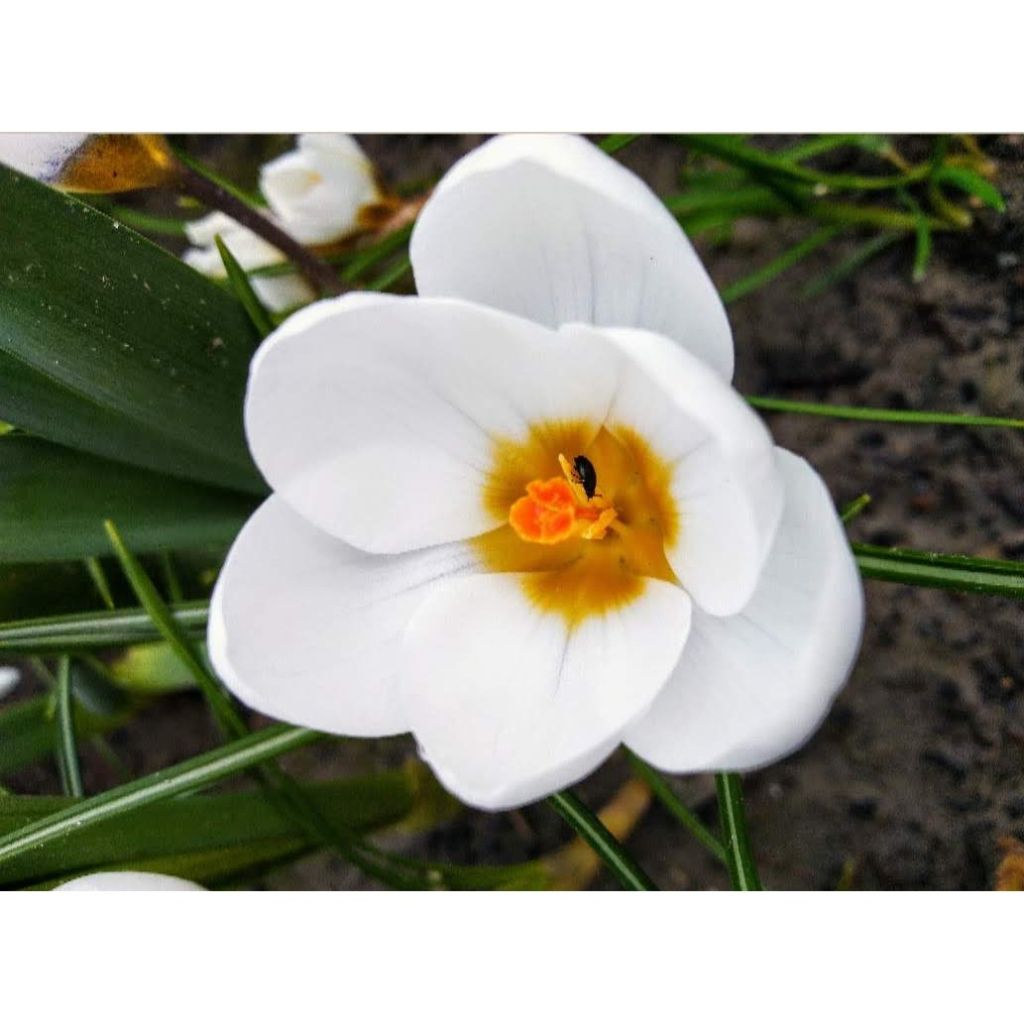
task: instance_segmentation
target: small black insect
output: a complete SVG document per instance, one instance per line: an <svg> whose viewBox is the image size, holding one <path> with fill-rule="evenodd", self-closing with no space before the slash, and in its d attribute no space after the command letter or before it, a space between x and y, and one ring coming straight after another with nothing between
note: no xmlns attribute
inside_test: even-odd
<svg viewBox="0 0 1024 1024"><path fill-rule="evenodd" d="M583 455L576 455L573 460L573 480L582 487L588 500L594 497L597 486L597 477L595 468L588 458Z"/></svg>

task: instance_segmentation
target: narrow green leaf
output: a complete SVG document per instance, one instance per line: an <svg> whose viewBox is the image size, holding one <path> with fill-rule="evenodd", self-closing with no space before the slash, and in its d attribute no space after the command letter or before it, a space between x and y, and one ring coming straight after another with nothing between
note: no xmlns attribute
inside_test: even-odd
<svg viewBox="0 0 1024 1024"><path fill-rule="evenodd" d="M934 177L939 183L952 185L961 190L980 199L984 204L999 212L1005 212L1006 208L1005 200L997 188L979 173L964 167L945 165L937 170Z"/></svg>
<svg viewBox="0 0 1024 1024"><path fill-rule="evenodd" d="M1024 564L1015 562L974 558L967 556L937 554L913 550L885 548L867 544L854 543L852 547L862 575L867 578L918 586L994 595L1020 600L1024 598Z"/></svg>
<svg viewBox="0 0 1024 1024"><path fill-rule="evenodd" d="M403 248L410 239L414 224L409 224L387 235L372 245L357 251L347 261L341 278L349 284L356 283L366 271L374 267L385 258Z"/></svg>
<svg viewBox="0 0 1024 1024"><path fill-rule="evenodd" d="M88 558L109 551L102 525L104 518L117 517L135 550L146 552L172 547L227 546L252 512L254 500L240 493L180 479L73 450L36 437L14 434L0 437L0 561L17 562Z"/></svg>
<svg viewBox="0 0 1024 1024"><path fill-rule="evenodd" d="M619 133L621 134L611 134L602 139L599 145L602 150L610 155L619 151L627 146L634 141L639 138L638 134Z"/></svg>
<svg viewBox="0 0 1024 1024"><path fill-rule="evenodd" d="M50 844L0 869L0 885L31 885L52 876L64 876L116 866L125 867L160 858L232 852L237 856L230 869L239 871L238 854L260 864L269 852L258 847L270 843L283 844L294 853L313 849L308 837L290 820L281 816L258 791L189 797L147 805L87 829L70 832L59 844ZM306 785L308 796L323 815L336 824L359 833L398 824L416 812L422 800L419 774L398 770L380 774ZM0 834L34 825L52 814L75 809L72 800L50 797L21 797L0 800ZM201 874L187 874L201 883L217 879L226 865L222 862L204 865ZM286 852L275 847L274 859Z"/></svg>
<svg viewBox="0 0 1024 1024"><path fill-rule="evenodd" d="M115 606L111 590L100 560L92 555L84 559L87 570L104 604L109 610L113 610Z"/></svg>
<svg viewBox="0 0 1024 1024"><path fill-rule="evenodd" d="M920 181L930 174L930 165L923 164L899 175L887 175L871 176L827 173L808 168L740 141L734 137L725 135L682 135L679 140L688 146L730 164L752 172L766 173L780 178L823 185L835 190L887 190Z"/></svg>
<svg viewBox="0 0 1024 1024"><path fill-rule="evenodd" d="M266 490L248 454L242 427L242 403L254 333L241 304L225 291L140 235L89 206L6 168L0 168L0 329L0 418L48 439L101 456L177 476L260 493Z"/></svg>
<svg viewBox="0 0 1024 1024"><path fill-rule="evenodd" d="M106 519L104 526L122 568L142 606L202 692L224 734L236 738L249 732L245 722L229 696L206 666L184 631L174 618L166 604L141 565L127 547L115 524Z"/></svg>
<svg viewBox="0 0 1024 1024"><path fill-rule="evenodd" d="M6 865L18 857L64 841L78 831L172 797L194 792L293 750L320 740L318 734L306 728L282 725L269 727L169 768L64 807L0 837L0 864Z"/></svg>
<svg viewBox="0 0 1024 1024"><path fill-rule="evenodd" d="M124 608L113 611L97 611L42 617L0 624L0 652L16 654L41 654L111 647L160 640L161 634L143 608ZM176 622L194 637L203 635L208 617L208 601L190 601L172 606L168 609Z"/></svg>
<svg viewBox="0 0 1024 1024"><path fill-rule="evenodd" d="M842 228L835 226L827 226L816 231L795 245L785 251L766 265L721 290L721 296L724 303L729 304L736 301L768 283L775 278L830 241L840 233Z"/></svg>
<svg viewBox="0 0 1024 1024"><path fill-rule="evenodd" d="M72 706L71 673L71 663L69 657L65 656L59 659L57 676L56 707L56 717L59 761L62 777L65 782L68 796L80 798L85 794L81 777Z"/></svg>
<svg viewBox="0 0 1024 1024"><path fill-rule="evenodd" d="M849 277L864 265L904 236L894 232L884 232L877 235L855 249L834 267L813 279L802 289L802 294L809 298L818 296Z"/></svg>
<svg viewBox="0 0 1024 1024"><path fill-rule="evenodd" d="M717 773L716 784L722 829L725 836L726 860L733 889L744 891L760 891L762 888L750 846L747 831L741 779L737 773Z"/></svg>
<svg viewBox="0 0 1024 1024"><path fill-rule="evenodd" d="M269 315L252 286L246 273L220 235L215 235L215 242L226 270L229 282L235 294L245 309L260 338L266 338L273 329L273 324Z"/></svg>
<svg viewBox="0 0 1024 1024"><path fill-rule="evenodd" d="M366 291L385 291L393 286L411 271L411 261L408 256L402 256L389 268L378 277L364 287Z"/></svg>
<svg viewBox="0 0 1024 1024"><path fill-rule="evenodd" d="M713 855L724 863L728 857L725 846L675 794L666 781L656 770L628 750L627 755L634 772L649 785L654 795L672 816L678 821Z"/></svg>
<svg viewBox="0 0 1024 1024"><path fill-rule="evenodd" d="M768 411L792 413L859 421L925 425L948 425L983 428L1005 428L1024 429L1024 420L1001 417L977 416L969 414L887 409L857 406L847 406L805 402L761 396L747 396L747 401L754 407Z"/></svg>
<svg viewBox="0 0 1024 1024"><path fill-rule="evenodd" d="M626 889L641 891L657 890L655 885L599 820L573 792L565 791L548 796L547 801L566 822L591 846L611 872Z"/></svg>
<svg viewBox="0 0 1024 1024"><path fill-rule="evenodd" d="M871 496L867 493L863 493L847 505L841 512L841 519L844 524L848 523L857 517L871 502Z"/></svg>
<svg viewBox="0 0 1024 1024"><path fill-rule="evenodd" d="M826 134L810 138L779 151L774 154L777 158L798 163L821 155L839 148L850 147L878 154L890 143L885 136L870 134Z"/></svg>

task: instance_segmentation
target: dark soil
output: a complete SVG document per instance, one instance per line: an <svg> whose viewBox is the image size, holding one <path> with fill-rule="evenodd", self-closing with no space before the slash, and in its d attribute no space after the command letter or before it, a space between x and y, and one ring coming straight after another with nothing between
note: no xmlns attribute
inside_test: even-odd
<svg viewBox="0 0 1024 1024"><path fill-rule="evenodd" d="M796 755L747 777L746 792L752 842L765 884L771 888L979 889L992 887L1002 835L1024 836L1024 608L1004 600L868 581L866 637L854 674L819 733ZM1006 215L981 211L968 234L938 237L926 280L910 283L910 242L892 247L841 285L811 300L800 293L807 280L838 261L858 240L837 240L800 266L730 308L738 359L737 386L745 392L839 403L971 412L1024 417L1024 142L1019 136L982 140L1000 167L998 184L1009 202ZM852 539L996 557L1024 559L1024 435L1012 431L878 425L774 414L768 420L778 442L804 455L820 470L838 505L868 491L874 500L850 528ZM499 863L531 858L565 841L570 833L550 809L541 804L513 815L470 813L405 847L410 853L463 863ZM133 772L150 769L203 749L215 740L198 699L188 695L166 702L111 738ZM633 854L663 888L722 888L729 883L721 867L656 805L629 840ZM743 276L807 233L806 225L742 223L729 244L702 251L715 282L723 286ZM365 137L365 147L392 179L438 174L480 137ZM402 741L352 743L303 753L297 762L314 775L350 772L399 760L413 749ZM373 887L353 870L324 855L279 872L268 881L274 887ZM620 157L660 191L672 191L680 150L663 139L632 144ZM701 776L672 780L678 794L710 823L714 823L714 779ZM609 796L629 772L620 754L579 788L594 807ZM19 791L57 791L52 771L39 767L15 780ZM88 761L87 786L115 782L101 761Z"/></svg>

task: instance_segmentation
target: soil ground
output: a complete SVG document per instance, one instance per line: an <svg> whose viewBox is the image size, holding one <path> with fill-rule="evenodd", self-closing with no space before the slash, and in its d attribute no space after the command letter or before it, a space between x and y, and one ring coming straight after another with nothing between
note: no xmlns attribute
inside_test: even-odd
<svg viewBox="0 0 1024 1024"><path fill-rule="evenodd" d="M867 626L856 670L820 731L804 749L782 762L747 776L746 795L752 841L766 887L785 889L977 889L992 887L1001 835L1024 837L1024 652L1022 606L1004 600L867 581ZM937 237L931 269L921 284L910 283L911 242L890 248L843 284L812 299L801 294L805 283L853 249L858 239L838 239L800 266L730 308L738 361L737 385L743 392L839 403L1024 416L1024 142L1020 136L981 140L1000 168L998 183L1009 204L1007 214L980 213L970 233ZM839 506L867 491L873 502L849 529L854 540L998 557L1024 559L1024 435L1010 431L880 425L770 413L768 419L777 442L807 457L820 470ZM542 804L512 815L469 813L405 847L408 853L467 864L510 862L534 857L568 839L568 831L550 809ZM197 697L173 697L111 738L132 771L149 770L197 752L215 741ZM729 883L721 867L656 805L635 831L628 846L663 888L724 888ZM807 234L807 225L741 222L730 244L700 248L716 284L728 285ZM360 140L391 179L438 174L480 137L379 137ZM413 751L409 740L352 742L302 754L298 762L309 775L336 775L399 761ZM274 873L265 883L274 888L368 888L374 884L325 855ZM635 142L620 157L661 192L672 191L680 155L677 146L661 138ZM699 776L673 779L674 789L710 823L714 821L714 780ZM619 754L579 788L594 806L610 795L629 772ZM53 773L41 766L14 780L18 791L57 791ZM86 784L109 785L108 768L88 760Z"/></svg>

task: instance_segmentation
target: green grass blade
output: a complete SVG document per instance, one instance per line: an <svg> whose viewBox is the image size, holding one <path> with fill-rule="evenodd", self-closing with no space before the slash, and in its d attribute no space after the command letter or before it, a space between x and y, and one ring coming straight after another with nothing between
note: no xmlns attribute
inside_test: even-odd
<svg viewBox="0 0 1024 1024"><path fill-rule="evenodd" d="M67 795L77 798L84 796L75 731L72 704L71 671L71 662L69 657L65 656L59 660L57 676L56 703L56 718L59 759L62 778L66 784Z"/></svg>
<svg viewBox="0 0 1024 1024"><path fill-rule="evenodd" d="M619 151L627 146L634 141L639 138L639 134L631 134L622 133L618 134L611 134L602 139L599 145L602 150L610 155Z"/></svg>
<svg viewBox="0 0 1024 1024"><path fill-rule="evenodd" d="M0 837L0 864L6 864L17 857L61 841L77 831L160 801L199 790L291 751L320 740L319 734L302 727L278 725L269 727L169 768L80 801Z"/></svg>
<svg viewBox="0 0 1024 1024"><path fill-rule="evenodd" d="M163 638L172 648L203 693L218 723L225 734L237 738L248 731L244 720L225 691L206 666L184 631L176 621L143 567L127 548L115 525L108 519L104 524L108 536L124 572L141 605L153 621Z"/></svg>
<svg viewBox="0 0 1024 1024"><path fill-rule="evenodd" d="M0 652L7 654L40 654L85 650L149 642L161 639L161 634L143 608L124 608L113 611L94 611L28 619L0 624ZM207 601L191 601L169 606L169 612L179 626L193 636L202 635L207 624L209 607Z"/></svg>
<svg viewBox="0 0 1024 1024"><path fill-rule="evenodd" d="M102 565L97 557L91 555L84 560L87 571L96 588L107 610L113 610L115 605L112 593Z"/></svg>
<svg viewBox="0 0 1024 1024"><path fill-rule="evenodd" d="M999 212L1005 212L1006 208L1005 200L997 188L983 176L967 168L946 165L937 170L933 178L940 183L952 185L962 191L979 199L986 205Z"/></svg>
<svg viewBox="0 0 1024 1024"><path fill-rule="evenodd" d="M722 829L726 839L727 864L733 889L743 891L760 891L762 888L748 838L741 779L737 773L717 773L716 785Z"/></svg>
<svg viewBox="0 0 1024 1024"><path fill-rule="evenodd" d="M851 522L854 519L869 505L872 499L869 493L863 493L849 503L841 512L841 519L844 524Z"/></svg>
<svg viewBox="0 0 1024 1024"><path fill-rule="evenodd" d="M389 268L378 277L365 286L365 290L373 292L385 291L397 283L411 271L411 261L407 255L403 255Z"/></svg>
<svg viewBox="0 0 1024 1024"><path fill-rule="evenodd" d="M274 328L269 314L254 290L246 273L219 234L215 238L215 242L225 268L229 282L236 296L242 304L261 339L267 337Z"/></svg>
<svg viewBox="0 0 1024 1024"><path fill-rule="evenodd" d="M858 421L924 425L947 425L984 428L1003 428L1024 429L1024 420L1002 417L978 416L970 414L901 410L805 402L761 396L747 396L747 401L753 406L761 410L819 416Z"/></svg>
<svg viewBox="0 0 1024 1024"><path fill-rule="evenodd" d="M902 238L902 234L891 232L883 232L857 248L832 268L810 281L801 291L804 296L810 298L818 296L845 280L876 256Z"/></svg>
<svg viewBox="0 0 1024 1024"><path fill-rule="evenodd" d="M836 226L828 226L819 229L795 245L788 249L764 266L721 290L722 301L727 305L736 301L768 283L812 253L826 244L841 232L843 228Z"/></svg>
<svg viewBox="0 0 1024 1024"><path fill-rule="evenodd" d="M634 772L649 785L653 794L671 815L678 821L713 855L724 863L728 860L725 846L673 792L664 778L653 768L630 751L626 752Z"/></svg>
<svg viewBox="0 0 1024 1024"><path fill-rule="evenodd" d="M866 578L917 586L1000 596L1018 600L1024 599L1024 564L1016 562L973 558L969 556L946 555L905 549L892 549L866 544L854 543L852 547L861 573Z"/></svg>
<svg viewBox="0 0 1024 1024"><path fill-rule="evenodd" d="M595 851L609 870L627 890L649 891L657 888L642 869L581 800L568 790L548 796L547 801L559 814Z"/></svg>

